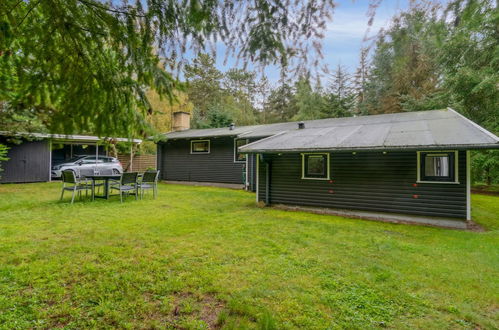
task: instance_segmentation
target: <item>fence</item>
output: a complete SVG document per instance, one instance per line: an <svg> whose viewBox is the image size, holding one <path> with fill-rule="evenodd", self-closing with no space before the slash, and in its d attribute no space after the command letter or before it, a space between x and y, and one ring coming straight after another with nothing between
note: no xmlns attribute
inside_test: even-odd
<svg viewBox="0 0 499 330"><path fill-rule="evenodd" d="M156 169L156 155L145 154L143 155L135 155L130 163L130 154L118 154L118 158L121 163L123 167L124 171L128 172L129 171L142 172L146 170L151 168Z"/></svg>

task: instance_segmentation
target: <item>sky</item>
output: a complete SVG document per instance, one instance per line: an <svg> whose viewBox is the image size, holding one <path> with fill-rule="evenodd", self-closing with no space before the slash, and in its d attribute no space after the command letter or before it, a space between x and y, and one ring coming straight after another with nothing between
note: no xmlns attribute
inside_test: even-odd
<svg viewBox="0 0 499 330"><path fill-rule="evenodd" d="M337 5L333 14L333 19L328 25L323 42L323 51L324 57L323 62L332 70L339 64L345 67L352 73L356 68L359 60L359 55L361 47L369 44L369 41L364 41L365 37L369 38L373 36L378 32L380 28L389 26L390 19L401 11L408 8L409 4L409 0L383 0L377 10L372 27L368 30L368 9L369 0L336 0ZM279 78L279 68L275 67L266 67L265 73L271 84L276 84ZM220 50L217 60L217 67L224 72L234 66L235 62L230 60L224 66L224 52Z"/></svg>

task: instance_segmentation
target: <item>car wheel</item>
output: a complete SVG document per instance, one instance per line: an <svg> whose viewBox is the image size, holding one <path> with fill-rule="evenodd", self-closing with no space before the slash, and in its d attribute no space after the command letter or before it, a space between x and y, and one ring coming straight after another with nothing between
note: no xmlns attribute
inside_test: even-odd
<svg viewBox="0 0 499 330"><path fill-rule="evenodd" d="M117 169L113 169L113 174L120 174L120 171Z"/></svg>

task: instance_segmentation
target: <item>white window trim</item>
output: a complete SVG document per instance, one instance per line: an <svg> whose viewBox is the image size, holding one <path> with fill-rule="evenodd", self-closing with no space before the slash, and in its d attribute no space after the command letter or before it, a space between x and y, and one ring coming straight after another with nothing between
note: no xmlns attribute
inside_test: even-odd
<svg viewBox="0 0 499 330"><path fill-rule="evenodd" d="M206 139L202 140L191 140L190 143L190 154L209 154L211 150L211 143L209 139ZM193 143L197 143L195 142L208 142L208 151L206 152L193 152Z"/></svg>
<svg viewBox="0 0 499 330"><path fill-rule="evenodd" d="M301 153L302 163L302 175L301 179L310 180L330 180L330 153ZM326 155L327 163L326 165L327 175L325 178L307 177L306 178L305 171L305 161L306 155L322 155L322 156Z"/></svg>
<svg viewBox="0 0 499 330"><path fill-rule="evenodd" d="M239 140L246 140L246 144L250 143L249 142L249 139L234 138L234 163L245 163L248 157L246 153L246 159L244 160L237 160L237 146L236 141Z"/></svg>
<svg viewBox="0 0 499 330"><path fill-rule="evenodd" d="M430 150L426 151L417 151L417 183L421 183L442 184L461 184L458 180L459 176L459 160L458 158L459 154L457 150ZM454 181L425 181L421 180L421 153L454 153Z"/></svg>

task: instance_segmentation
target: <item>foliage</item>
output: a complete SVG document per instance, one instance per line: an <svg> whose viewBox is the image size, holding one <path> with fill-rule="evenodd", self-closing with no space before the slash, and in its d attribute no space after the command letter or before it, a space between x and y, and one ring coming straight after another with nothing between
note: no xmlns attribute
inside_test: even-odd
<svg viewBox="0 0 499 330"><path fill-rule="evenodd" d="M107 201L58 202L61 183L0 185L0 272L0 323L5 328L224 328L233 329L266 327L310 329L343 328L470 328L497 329L497 279L499 275L499 259L497 255L499 196L472 195L473 219L491 230L485 233L393 224L331 216L254 207L254 196L246 192L218 188L159 184L159 197L154 200L148 195L140 202L129 196L123 205L116 196Z"/></svg>
<svg viewBox="0 0 499 330"><path fill-rule="evenodd" d="M392 24L389 29L380 31L365 86L366 90L366 97L361 105L367 108L368 113L391 113L403 111L424 110L446 107L435 101L435 96L439 89L439 83L438 52L440 48L443 27L438 18L439 9L437 5L422 4L413 6L409 11L403 12L392 20Z"/></svg>
<svg viewBox="0 0 499 330"><path fill-rule="evenodd" d="M394 18L389 29L381 31L377 39L370 64L365 64L365 50L362 50L356 85L359 97L356 112L361 113L387 113L407 111L429 110L450 107L482 126L497 134L499 130L499 93L498 89L499 73L499 34L497 29L499 20L497 4L490 0L453 0L443 9L433 4L414 5L407 11ZM499 155L496 151L476 152L473 158L473 176L476 181L493 182L498 179Z"/></svg>
<svg viewBox="0 0 499 330"><path fill-rule="evenodd" d="M481 182L486 184L489 186L495 183L499 183L499 150L486 150L484 151L475 151L472 156L472 170L473 168L472 177L474 182Z"/></svg>
<svg viewBox="0 0 499 330"><path fill-rule="evenodd" d="M10 158L7 157L8 149L8 147L6 145L0 144L0 178L1 176L1 172L3 171L1 165L2 165L2 161L6 161Z"/></svg>
<svg viewBox="0 0 499 330"><path fill-rule="evenodd" d="M331 81L329 87L329 91L326 95L327 101L326 117L330 118L345 117L351 116L355 103L355 92L353 87L352 78L344 67L338 64L331 77Z"/></svg>
<svg viewBox="0 0 499 330"><path fill-rule="evenodd" d="M320 56L322 35L333 8L333 0L290 1L206 1L148 0L144 1L52 0L33 1L3 0L0 5L0 100L16 111L30 111L38 117L46 118L49 130L57 133L92 132L101 136L144 136L153 131L144 116L150 108L145 92L151 88L166 99L173 99L175 90L183 87L174 73L182 64L189 48L196 54L208 48L215 49L218 43L223 43L228 54L245 63L254 62L261 65L276 64L294 71L303 71ZM168 60L166 65L160 67L159 55Z"/></svg>
<svg viewBox="0 0 499 330"><path fill-rule="evenodd" d="M266 78L258 79L255 72L239 69L231 69L224 73L216 68L214 58L206 54L201 54L199 57L195 58L191 64L186 65L185 71L185 75L188 81L187 95L194 106L192 125L195 128L222 127L220 125L233 122L239 125L255 124L259 118L258 115L257 104L266 89Z"/></svg>
<svg viewBox="0 0 499 330"><path fill-rule="evenodd" d="M298 110L296 104L296 100L294 96L294 88L282 80L278 86L270 91L268 98L266 98L264 108L262 112L262 122L265 123L284 122L288 121L296 115Z"/></svg>
<svg viewBox="0 0 499 330"><path fill-rule="evenodd" d="M324 117L324 113L326 112L327 104L325 99L322 94L322 90L320 86L318 86L314 89L311 84L310 80L306 77L302 77L297 81L296 86L295 102L297 110L296 115L291 119L296 121L303 120L319 119Z"/></svg>
<svg viewBox="0 0 499 330"><path fill-rule="evenodd" d="M494 132L499 132L499 89L498 85L499 77L499 16L496 3L491 0L483 0L469 1L457 0L450 3L447 10L447 14L442 20L450 21L448 25L448 34L446 40L443 44L439 60L442 67L444 96L449 105L467 117Z"/></svg>

